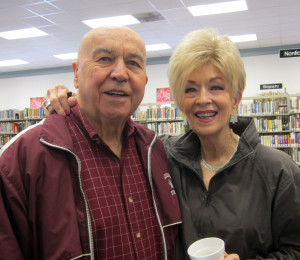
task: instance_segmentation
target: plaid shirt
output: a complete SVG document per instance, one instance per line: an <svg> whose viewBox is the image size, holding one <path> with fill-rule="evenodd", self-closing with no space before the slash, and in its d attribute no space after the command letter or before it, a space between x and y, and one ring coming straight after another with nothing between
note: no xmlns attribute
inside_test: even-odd
<svg viewBox="0 0 300 260"><path fill-rule="evenodd" d="M146 179L136 147L134 135L135 130L132 125L126 123L123 139L123 148L120 160L101 139L93 128L80 112L78 105L72 109L72 112L67 119L76 152L81 161L82 167L81 178L83 186L88 202L92 218L92 222L95 253L97 259L111 259L118 260L138 259L142 260L149 259L163 259L163 250L161 234L155 215L150 187Z"/></svg>

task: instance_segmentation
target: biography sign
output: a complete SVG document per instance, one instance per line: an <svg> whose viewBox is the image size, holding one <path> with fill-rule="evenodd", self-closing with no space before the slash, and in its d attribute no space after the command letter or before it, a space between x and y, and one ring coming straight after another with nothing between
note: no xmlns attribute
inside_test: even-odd
<svg viewBox="0 0 300 260"><path fill-rule="evenodd" d="M282 89L283 85L282 83L274 83L272 84L261 84L260 86L260 90L264 90L275 89Z"/></svg>

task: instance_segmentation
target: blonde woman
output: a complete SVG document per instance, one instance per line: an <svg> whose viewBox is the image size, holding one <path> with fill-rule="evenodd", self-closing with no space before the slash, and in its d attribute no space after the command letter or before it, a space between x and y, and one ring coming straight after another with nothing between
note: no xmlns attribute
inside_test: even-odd
<svg viewBox="0 0 300 260"><path fill-rule="evenodd" d="M228 37L223 35L217 35L213 30L201 30L189 33L179 44L171 57L168 69L168 74L172 95L177 105L184 113L191 129L186 135L177 137L164 137L163 139L172 173L173 182L179 199L183 221L183 225L181 237L184 250L194 241L200 238L215 236L222 238L225 242L227 252L239 253L240 259L300 259L300 169L288 155L278 150L266 147L259 143L259 137L252 120L248 118L237 118L235 114L245 88L246 76L243 63L238 50Z"/></svg>

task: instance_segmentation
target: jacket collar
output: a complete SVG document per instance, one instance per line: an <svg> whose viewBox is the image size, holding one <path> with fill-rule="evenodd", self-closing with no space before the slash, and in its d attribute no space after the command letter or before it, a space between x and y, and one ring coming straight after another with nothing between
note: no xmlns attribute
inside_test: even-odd
<svg viewBox="0 0 300 260"><path fill-rule="evenodd" d="M180 162L197 171L199 170L199 160L201 148L201 144L199 139L195 132L191 130L184 135L167 139L164 143L167 150L168 154L176 160ZM259 136L255 126L252 118L248 117L238 117L238 122L231 126L234 132L235 133L240 136L239 146L237 152L233 158L232 165L246 156L253 151L259 142Z"/></svg>
<svg viewBox="0 0 300 260"><path fill-rule="evenodd" d="M47 142L53 145L65 148L66 149L73 151L73 142L71 137L66 119L64 116L57 114L52 114L46 118L42 126L42 129L40 135L40 139L44 139Z"/></svg>

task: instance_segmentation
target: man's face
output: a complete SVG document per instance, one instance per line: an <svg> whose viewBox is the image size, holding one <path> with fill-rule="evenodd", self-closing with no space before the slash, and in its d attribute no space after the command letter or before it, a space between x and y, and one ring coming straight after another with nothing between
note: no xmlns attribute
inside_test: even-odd
<svg viewBox="0 0 300 260"><path fill-rule="evenodd" d="M124 124L137 108L142 100L144 95L145 86L147 82L145 45L139 35L125 28L111 28L109 29L101 29L94 32L85 39L83 41L79 50L78 58L78 62L73 64L75 88L78 88L78 103L82 112L93 125L112 123Z"/></svg>

